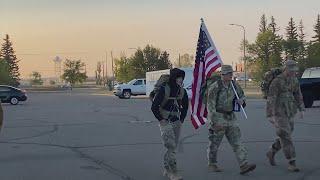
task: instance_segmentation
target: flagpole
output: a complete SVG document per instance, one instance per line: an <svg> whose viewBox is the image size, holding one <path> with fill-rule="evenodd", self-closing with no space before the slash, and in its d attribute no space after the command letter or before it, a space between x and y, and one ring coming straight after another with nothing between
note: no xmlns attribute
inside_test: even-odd
<svg viewBox="0 0 320 180"><path fill-rule="evenodd" d="M218 58L221 59L220 55L217 48L215 46L215 44L214 44L212 39L210 35L208 37L208 38L212 46L216 51ZM206 33L207 34L209 34L209 33L204 22L204 20L205 19L201 18L202 28ZM223 62L222 63L223 65Z"/></svg>
<svg viewBox="0 0 320 180"><path fill-rule="evenodd" d="M216 49L217 55L219 58L220 59L221 59L220 54L218 52L217 48L215 46L215 44L214 44L212 39L210 35L208 37L208 38L211 44L214 48L215 49ZM205 19L201 18L201 25L203 29L206 33L207 34L209 34L208 31L204 22L204 20ZM239 100L239 98L238 94L235 89L233 84L231 81L232 88L236 96L237 100ZM247 119L247 115L242 105L240 104L241 109L246 119ZM223 64L223 61L221 61L221 64Z"/></svg>
<svg viewBox="0 0 320 180"><path fill-rule="evenodd" d="M231 85L234 92L236 96L237 100L239 100L240 99L236 91L233 83L231 81ZM247 116L247 115L242 105L243 104L239 104L244 115L246 119L248 119Z"/></svg>

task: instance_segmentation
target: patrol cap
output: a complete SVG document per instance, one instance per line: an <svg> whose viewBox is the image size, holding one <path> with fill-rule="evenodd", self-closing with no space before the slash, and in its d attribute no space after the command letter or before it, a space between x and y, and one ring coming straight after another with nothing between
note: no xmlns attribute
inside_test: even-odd
<svg viewBox="0 0 320 180"><path fill-rule="evenodd" d="M292 60L287 60L285 63L284 68L285 68L290 71L298 71L299 69L297 65L297 62Z"/></svg>
<svg viewBox="0 0 320 180"><path fill-rule="evenodd" d="M221 68L221 74L224 75L228 74L229 73L233 73L233 69L231 65L222 65Z"/></svg>

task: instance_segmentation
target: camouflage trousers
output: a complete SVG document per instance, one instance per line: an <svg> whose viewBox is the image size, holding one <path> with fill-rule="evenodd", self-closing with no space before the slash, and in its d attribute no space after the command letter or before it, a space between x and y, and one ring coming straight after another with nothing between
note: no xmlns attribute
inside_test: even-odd
<svg viewBox="0 0 320 180"><path fill-rule="evenodd" d="M241 141L241 133L240 128L236 125L232 125L228 126L224 126L217 128L212 126L209 130L209 143L207 151L208 164L216 164L217 162L217 153L220 145L224 136L225 135L229 143L232 147L235 154L238 162L240 166L245 164L246 162L247 164L247 151L242 142Z"/></svg>
<svg viewBox="0 0 320 180"><path fill-rule="evenodd" d="M271 151L274 153L278 152L279 150L283 149L284 154L287 160L288 159L290 161L295 160L296 155L295 150L295 148L293 144L292 138L291 136L294 129L294 123L292 118L281 118L277 117L275 120L276 133L278 137L274 142L271 147Z"/></svg>
<svg viewBox="0 0 320 180"><path fill-rule="evenodd" d="M164 156L164 168L168 170L176 171L177 169L176 153L176 149L178 144L181 130L181 121L177 120L179 121L171 122L169 122L164 125L159 125L160 127L161 137L164 145L166 149L166 152Z"/></svg>

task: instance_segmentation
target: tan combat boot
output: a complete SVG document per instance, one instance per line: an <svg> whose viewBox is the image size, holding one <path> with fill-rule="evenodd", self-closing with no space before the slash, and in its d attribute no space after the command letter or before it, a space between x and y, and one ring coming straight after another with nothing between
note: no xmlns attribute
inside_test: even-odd
<svg viewBox="0 0 320 180"><path fill-rule="evenodd" d="M275 159L274 160L275 154L275 153L271 151L273 150L271 150L269 151L268 151L266 155L268 159L271 166L276 166Z"/></svg>
<svg viewBox="0 0 320 180"><path fill-rule="evenodd" d="M244 175L245 174L249 172L254 170L256 167L256 165L254 164L249 164L247 163L241 166L240 167L240 174Z"/></svg>
<svg viewBox="0 0 320 180"><path fill-rule="evenodd" d="M221 172L224 171L215 164L209 164L208 167L208 171L211 172Z"/></svg>
<svg viewBox="0 0 320 180"><path fill-rule="evenodd" d="M289 163L288 170L292 172L299 172L300 170L300 169L296 167L296 165L295 161L290 161Z"/></svg>

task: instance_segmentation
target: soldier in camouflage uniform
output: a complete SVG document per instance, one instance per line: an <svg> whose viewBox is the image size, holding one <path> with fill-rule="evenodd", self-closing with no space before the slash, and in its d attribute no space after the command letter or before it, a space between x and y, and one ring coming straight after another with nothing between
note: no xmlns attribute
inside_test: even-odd
<svg viewBox="0 0 320 180"><path fill-rule="evenodd" d="M188 98L187 93L182 84L185 76L185 72L179 69L175 68L170 71L169 82L162 86L155 95L151 108L155 116L159 121L161 136L164 145L167 150L164 156L164 176L166 176L172 180L181 180L182 178L178 173L176 158L175 154L177 146L179 141L181 126L186 116L188 108Z"/></svg>
<svg viewBox="0 0 320 180"><path fill-rule="evenodd" d="M298 69L295 61L291 60L287 60L284 68L284 72L276 77L271 83L269 89L267 99L267 116L272 124L275 126L276 132L278 137L272 145L270 149L267 154L269 161L272 166L276 165L274 158L275 154L282 148L285 156L289 163L288 170L290 171L297 172L300 170L296 166L295 159L296 155L295 150L291 136L294 128L294 123L293 119L296 114L298 109L301 113L301 118L303 118L303 114L304 108L303 99L300 88L298 80L295 75Z"/></svg>
<svg viewBox="0 0 320 180"><path fill-rule="evenodd" d="M207 101L208 117L209 122L210 120L209 133L208 158L208 167L209 171L219 172L223 171L217 166L217 152L223 138L225 135L232 148L236 155L238 162L240 166L240 174L245 174L255 169L257 165L248 163L247 153L246 149L241 141L241 132L235 115L233 109L234 101L242 105L244 104L245 98L244 93L241 87L236 83L232 82L233 72L232 66L228 65L222 65L221 70L221 80L219 80L208 87ZM233 91L231 83L233 83L238 94L240 99L236 101L234 91Z"/></svg>

